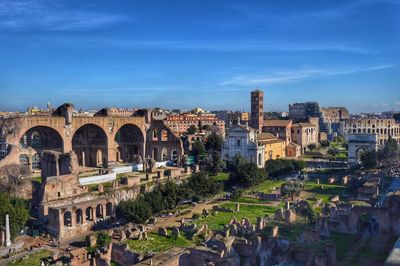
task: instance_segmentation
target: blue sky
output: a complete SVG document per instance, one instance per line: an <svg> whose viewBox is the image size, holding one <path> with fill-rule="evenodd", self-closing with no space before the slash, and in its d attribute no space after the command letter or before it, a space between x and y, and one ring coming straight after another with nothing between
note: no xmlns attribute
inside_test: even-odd
<svg viewBox="0 0 400 266"><path fill-rule="evenodd" d="M277 1L194 0L188 1L121 0L105 1L65 0L0 0L0 110L22 110L31 105L45 106L47 100L56 106L68 101L84 109L108 106L137 107L193 108L249 110L249 92L257 86L265 91L265 108L269 111L286 111L289 103L316 100L323 106L347 106L351 112L393 110L400 110L400 0L387 0L331 1L327 0Z"/></svg>

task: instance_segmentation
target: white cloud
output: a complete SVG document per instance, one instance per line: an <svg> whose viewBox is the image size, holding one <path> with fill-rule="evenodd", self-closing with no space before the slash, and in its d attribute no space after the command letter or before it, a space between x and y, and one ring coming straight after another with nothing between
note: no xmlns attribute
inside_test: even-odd
<svg viewBox="0 0 400 266"><path fill-rule="evenodd" d="M314 43L300 42L294 43L272 42L261 42L257 40L231 40L227 41L221 40L139 40L127 39L93 38L82 37L76 38L57 38L51 37L52 42L56 41L62 44L72 46L97 47L113 47L125 49L140 50L184 50L222 52L290 52L315 51L338 52L362 54L375 54L375 51L361 47L343 44L327 43Z"/></svg>
<svg viewBox="0 0 400 266"><path fill-rule="evenodd" d="M396 65L387 64L389 65L380 65L364 67L357 67L335 68L303 68L295 70L285 71L276 71L268 73L261 75L237 75L227 80L220 82L220 85L237 85L250 86L281 83L291 83L313 78L333 76L344 75L362 72L374 71L392 68L396 67Z"/></svg>
<svg viewBox="0 0 400 266"><path fill-rule="evenodd" d="M57 1L39 0L2 0L0 3L0 29L4 30L13 31L39 30L58 31L83 31L106 27L126 21L128 17L118 14L109 14L100 12L92 11L76 10L68 8L61 2Z"/></svg>

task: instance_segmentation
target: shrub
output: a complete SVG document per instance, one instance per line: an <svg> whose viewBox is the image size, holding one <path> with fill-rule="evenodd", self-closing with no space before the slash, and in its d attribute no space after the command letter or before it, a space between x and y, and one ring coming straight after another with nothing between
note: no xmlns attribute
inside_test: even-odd
<svg viewBox="0 0 400 266"><path fill-rule="evenodd" d="M321 146L324 147L328 147L330 144L329 140L321 140L320 143Z"/></svg>
<svg viewBox="0 0 400 266"><path fill-rule="evenodd" d="M268 174L268 176L275 177L282 175L293 173L295 171L300 171L306 167L306 163L304 161L298 160L277 159L275 160L270 160L266 161L266 163L265 167Z"/></svg>

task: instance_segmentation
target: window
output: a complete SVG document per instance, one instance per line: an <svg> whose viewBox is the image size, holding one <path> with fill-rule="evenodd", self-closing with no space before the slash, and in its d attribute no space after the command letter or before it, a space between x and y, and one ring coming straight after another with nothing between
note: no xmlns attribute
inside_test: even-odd
<svg viewBox="0 0 400 266"><path fill-rule="evenodd" d="M240 139L237 139L237 147L240 147L241 146L241 142Z"/></svg>
<svg viewBox="0 0 400 266"><path fill-rule="evenodd" d="M152 136L152 140L154 141L158 141L158 133L157 129L154 129L152 133L153 133Z"/></svg>
<svg viewBox="0 0 400 266"><path fill-rule="evenodd" d="M168 131L164 129L161 131L161 140L164 141L168 141Z"/></svg>

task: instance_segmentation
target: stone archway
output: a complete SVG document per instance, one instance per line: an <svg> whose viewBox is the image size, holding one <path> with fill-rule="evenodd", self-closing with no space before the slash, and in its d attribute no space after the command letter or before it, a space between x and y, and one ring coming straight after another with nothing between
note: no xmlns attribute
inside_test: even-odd
<svg viewBox="0 0 400 266"><path fill-rule="evenodd" d="M178 157L179 157L178 153L176 149L171 149L170 157L173 164L176 165L177 165L178 161Z"/></svg>
<svg viewBox="0 0 400 266"><path fill-rule="evenodd" d="M163 148L161 151L161 158L162 156L161 161L165 162L163 161L168 161L169 157L168 159L168 153L166 148Z"/></svg>
<svg viewBox="0 0 400 266"><path fill-rule="evenodd" d="M113 206L111 202L108 202L106 205L106 217L112 216L113 214Z"/></svg>
<svg viewBox="0 0 400 266"><path fill-rule="evenodd" d="M66 211L63 216L63 222L64 226L71 227L72 227L72 215L70 211Z"/></svg>
<svg viewBox="0 0 400 266"><path fill-rule="evenodd" d="M93 221L93 208L91 207L87 207L85 211L85 215L86 221Z"/></svg>
<svg viewBox="0 0 400 266"><path fill-rule="evenodd" d="M63 152L63 140L60 134L54 129L50 127L46 126L35 126L26 131L22 136L19 143L21 148L26 148L31 147L37 151L48 150L54 150L58 151Z"/></svg>
<svg viewBox="0 0 400 266"><path fill-rule="evenodd" d="M82 209L77 209L75 212L76 220L76 224L82 224L83 222L83 214Z"/></svg>
<svg viewBox="0 0 400 266"><path fill-rule="evenodd" d="M46 126L36 126L27 130L22 136L19 141L19 147L23 150L28 151L31 154L33 149L35 158L29 158L29 164L32 164L32 168L36 169L40 169L40 155L43 150L52 150L56 151L63 152L64 142L60 134L54 129L50 127Z"/></svg>
<svg viewBox="0 0 400 266"><path fill-rule="evenodd" d="M154 149L153 147L152 154L152 159L155 159L153 160L158 161L158 151L156 147Z"/></svg>
<svg viewBox="0 0 400 266"><path fill-rule="evenodd" d="M96 218L104 218L104 213L103 206L102 204L98 204L96 207Z"/></svg>
<svg viewBox="0 0 400 266"><path fill-rule="evenodd" d="M134 162L135 155L142 155L144 151L144 137L142 132L139 127L133 124L126 124L120 128L117 132L114 139L116 148L117 161L126 162L130 162L130 163Z"/></svg>
<svg viewBox="0 0 400 266"><path fill-rule="evenodd" d="M361 147L357 149L356 154L356 159L359 164L361 161L361 159L363 155L366 151L367 150L363 147Z"/></svg>
<svg viewBox="0 0 400 266"><path fill-rule="evenodd" d="M77 155L80 166L97 167L107 167L107 163L108 143L107 136L103 129L96 125L92 124L87 124L80 127L74 134L72 138L72 149Z"/></svg>

